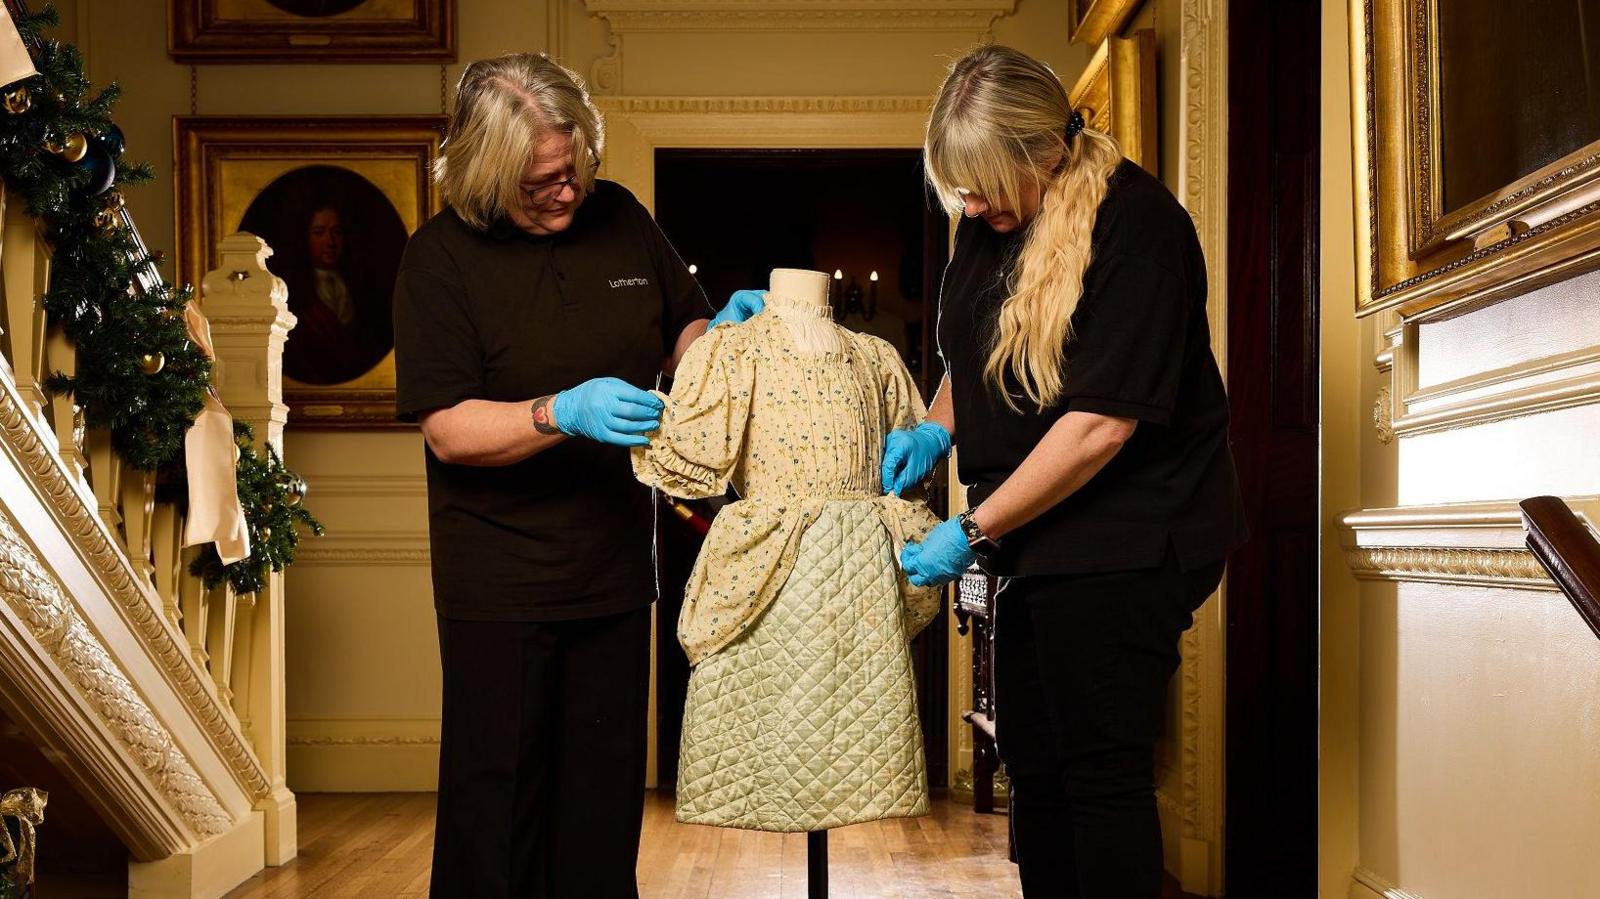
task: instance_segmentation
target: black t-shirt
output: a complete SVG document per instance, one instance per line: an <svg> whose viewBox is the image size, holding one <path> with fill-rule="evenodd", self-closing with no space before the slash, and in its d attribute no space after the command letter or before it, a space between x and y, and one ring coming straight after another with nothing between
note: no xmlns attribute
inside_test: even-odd
<svg viewBox="0 0 1600 899"><path fill-rule="evenodd" d="M960 480L969 487L973 506L989 496L1015 470L1063 414L1077 410L1139 420L1134 435L1091 481L1036 519L1006 535L989 568L1001 575L1065 574L1160 565L1171 542L1184 569L1221 559L1245 537L1236 477L1227 441L1228 409L1223 383L1209 345L1205 264L1192 220L1164 185L1140 167L1124 160L1112 177L1092 232L1091 257L1066 354L1063 395L1041 413L1011 384L1022 414L1009 409L982 375L1005 290L1006 275L1021 248L1025 230L1001 235L979 219L962 219L941 292L938 336L952 386Z"/></svg>
<svg viewBox="0 0 1600 899"><path fill-rule="evenodd" d="M600 376L614 376L642 388L651 388L686 325L711 313L705 295L643 206L621 185L600 180L562 233L534 238L504 222L483 233L470 228L449 207L429 221L408 241L397 282L394 306L398 413L404 420L469 399L528 402ZM551 620L605 615L648 605L656 596L650 492L633 478L627 449L572 438L519 463L491 468L445 464L428 449L426 459L435 607L447 617L486 620Z"/></svg>

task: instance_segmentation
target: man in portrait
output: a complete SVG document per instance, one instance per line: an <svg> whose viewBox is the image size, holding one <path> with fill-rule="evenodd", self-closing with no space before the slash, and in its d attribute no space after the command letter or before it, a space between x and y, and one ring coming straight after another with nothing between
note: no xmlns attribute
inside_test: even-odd
<svg viewBox="0 0 1600 899"><path fill-rule="evenodd" d="M241 228L266 239L275 252L267 265L288 284L288 305L298 320L285 346L284 369L287 377L307 385L334 385L354 380L374 368L393 349L391 298L399 254L407 233L391 203L377 188L353 171L331 166L312 166L286 174L263 190L246 213Z"/></svg>

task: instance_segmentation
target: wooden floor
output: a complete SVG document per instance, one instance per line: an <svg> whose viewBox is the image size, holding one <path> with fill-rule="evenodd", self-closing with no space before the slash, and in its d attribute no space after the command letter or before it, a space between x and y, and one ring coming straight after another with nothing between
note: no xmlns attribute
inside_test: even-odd
<svg viewBox="0 0 1600 899"><path fill-rule="evenodd" d="M434 794L298 794L300 856L286 866L267 869L228 894L229 899L280 899L284 897L390 897L427 896L433 829ZM1002 815L977 815L968 807L940 800L928 817L854 826L830 832L830 891L832 899L943 899L947 897L1020 898L1014 867L1006 859L1006 818ZM638 874L642 899L805 899L805 835L778 835L678 824L673 817L672 797L651 792L648 797Z"/></svg>

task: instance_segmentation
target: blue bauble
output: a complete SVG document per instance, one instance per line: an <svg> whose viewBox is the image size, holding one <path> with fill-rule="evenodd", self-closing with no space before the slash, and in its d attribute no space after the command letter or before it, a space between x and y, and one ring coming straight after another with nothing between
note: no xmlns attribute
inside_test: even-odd
<svg viewBox="0 0 1600 899"><path fill-rule="evenodd" d="M90 143L86 154L79 164L89 175L88 181L83 189L83 193L88 196L99 196L111 188L115 181L116 165L111 154L103 144L96 141Z"/></svg>
<svg viewBox="0 0 1600 899"><path fill-rule="evenodd" d="M125 137L121 129L113 123L105 133L96 139L103 144L113 159L120 159L125 149Z"/></svg>

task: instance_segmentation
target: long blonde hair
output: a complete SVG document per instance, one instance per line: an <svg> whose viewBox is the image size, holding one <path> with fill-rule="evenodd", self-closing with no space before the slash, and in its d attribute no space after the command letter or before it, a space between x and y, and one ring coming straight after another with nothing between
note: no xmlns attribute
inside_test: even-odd
<svg viewBox="0 0 1600 899"><path fill-rule="evenodd" d="M1040 411L1058 401L1066 385L1063 370L1066 346L1072 337L1071 320L1083 292L1083 275L1090 262L1092 230L1111 175L1123 157L1112 136L1087 128L1069 140L1066 131L1073 112L1065 89L1050 67L1012 48L988 44L972 50L953 64L932 107L925 143L925 166L929 182L952 219L964 211L963 190L978 193L992 204L1007 204L1014 210L1027 182L1046 186L1039 209L1029 224L1022 248L1005 281L1009 295L1002 303L983 375L1012 410L1021 411L1005 382L1008 374Z"/></svg>
<svg viewBox="0 0 1600 899"><path fill-rule="evenodd" d="M443 151L434 168L434 178L444 196L464 222L481 231L521 203L521 175L540 138L550 133L569 133L573 140L573 166L582 193L591 192L604 142L603 121L580 76L541 53L518 53L472 62L462 74L456 89L456 104L449 121Z"/></svg>

